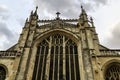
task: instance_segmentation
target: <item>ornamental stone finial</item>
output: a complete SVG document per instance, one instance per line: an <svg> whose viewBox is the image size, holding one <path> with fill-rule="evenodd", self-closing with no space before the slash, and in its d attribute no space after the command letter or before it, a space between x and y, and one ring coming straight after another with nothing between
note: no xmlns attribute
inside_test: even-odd
<svg viewBox="0 0 120 80"><path fill-rule="evenodd" d="M56 15L57 15L57 19L61 18L59 17L60 13L61 12L57 12Z"/></svg>

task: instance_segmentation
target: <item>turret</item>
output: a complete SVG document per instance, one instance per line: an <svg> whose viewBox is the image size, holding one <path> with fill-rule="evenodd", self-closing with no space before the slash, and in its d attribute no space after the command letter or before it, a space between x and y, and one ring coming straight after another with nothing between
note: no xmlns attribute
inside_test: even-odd
<svg viewBox="0 0 120 80"><path fill-rule="evenodd" d="M26 46L29 47L31 46L34 36L34 35L36 31L37 24L38 18L38 14L37 13L38 7L35 8L37 9L33 12L32 10L29 21L29 28L27 40L29 42L26 42Z"/></svg>
<svg viewBox="0 0 120 80"><path fill-rule="evenodd" d="M81 8L81 13L79 17L79 24L84 28L85 27L89 27L87 14L84 8L83 7L82 5Z"/></svg>
<svg viewBox="0 0 120 80"><path fill-rule="evenodd" d="M88 20L87 15L85 9L84 10L82 5L81 8L81 13L80 18L82 18L82 20L87 21Z"/></svg>
<svg viewBox="0 0 120 80"><path fill-rule="evenodd" d="M95 47L94 42L95 41L95 43L96 43L98 39L97 40L97 35L95 34L97 34L95 29L93 20L91 17L89 21L88 18L86 11L84 10L86 9L83 9L82 5L81 7L81 13L79 19L79 23L81 26L80 27L80 31L82 38L83 48L87 49L91 49L90 50L95 48L94 45ZM90 26L90 24L91 24L91 25ZM91 26L92 26L92 27L91 28ZM94 39L95 39L95 40L94 40Z"/></svg>
<svg viewBox="0 0 120 80"><path fill-rule="evenodd" d="M37 25L38 17L37 11L38 7L35 8L37 9L33 12L32 10L30 16L30 17L26 19L25 24L23 28L22 32L19 39L19 47L22 48L20 47L25 47L26 44L30 44L27 42L25 41L30 40L27 38L30 38L26 36L31 36L31 34L33 34L33 31L34 33ZM32 36L33 36L34 35L32 35Z"/></svg>
<svg viewBox="0 0 120 80"><path fill-rule="evenodd" d="M38 18L37 10L38 8L37 6L35 12L31 11L31 13L29 19L27 18L25 23L25 27L24 25L22 32L20 36L19 43L19 50L18 51L22 53L22 57L20 61L20 66L18 67L18 71L19 71L16 76L15 80L26 80L26 74L27 76L26 72L28 68L27 65L30 65L28 64L29 62L28 58L30 55L30 50L32 46L33 41L36 31L37 24Z"/></svg>
<svg viewBox="0 0 120 80"><path fill-rule="evenodd" d="M37 6L35 11L31 11L31 13L29 19L26 21L29 23L29 27L30 31L32 30L33 32L36 28L38 19L38 15L37 12L38 8Z"/></svg>

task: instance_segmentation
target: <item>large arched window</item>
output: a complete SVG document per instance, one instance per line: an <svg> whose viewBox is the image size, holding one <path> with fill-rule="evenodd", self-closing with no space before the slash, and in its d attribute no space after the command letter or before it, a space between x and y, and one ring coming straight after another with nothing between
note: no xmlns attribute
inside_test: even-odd
<svg viewBox="0 0 120 80"><path fill-rule="evenodd" d="M1 66L0 67L0 80L5 80L6 76L6 72L4 68Z"/></svg>
<svg viewBox="0 0 120 80"><path fill-rule="evenodd" d="M38 47L37 48L37 53L34 67L33 76L32 80L80 80L80 72L78 58L78 52L76 43L66 36L59 34L54 34L50 36L45 39L42 40L42 42L40 42Z"/></svg>
<svg viewBox="0 0 120 80"><path fill-rule="evenodd" d="M120 63L115 62L109 65L108 66L105 73L105 80L120 80Z"/></svg>

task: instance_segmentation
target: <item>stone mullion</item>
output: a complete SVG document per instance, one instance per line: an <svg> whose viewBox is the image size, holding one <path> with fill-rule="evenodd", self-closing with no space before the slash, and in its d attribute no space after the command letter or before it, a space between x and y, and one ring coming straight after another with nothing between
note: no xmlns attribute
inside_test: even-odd
<svg viewBox="0 0 120 80"><path fill-rule="evenodd" d="M71 66L70 55L71 57L70 49L70 45L68 45L68 51L69 63L69 80L71 80Z"/></svg>
<svg viewBox="0 0 120 80"><path fill-rule="evenodd" d="M73 56L74 68L74 75L75 79L73 80L76 80L76 70L75 59L76 54L75 53L75 47L73 45ZM71 66L72 66L72 65L71 64Z"/></svg>
<svg viewBox="0 0 120 80"><path fill-rule="evenodd" d="M78 57L77 55L78 59L78 61L79 65L78 63L79 67L80 77L80 79L85 80L85 73L83 64L83 60L81 48L81 45L80 44L76 46L78 47L77 52Z"/></svg>
<svg viewBox="0 0 120 80"><path fill-rule="evenodd" d="M65 59L66 60L65 47L66 43L65 42L65 36L63 36L63 79L66 80L66 76L65 78L66 74L66 64L65 61L66 63Z"/></svg>
<svg viewBox="0 0 120 80"><path fill-rule="evenodd" d="M38 61L38 65L37 69L36 76L35 80L37 80L38 76L39 66L40 62L40 58L42 50L40 50ZM41 45L40 48L41 49L42 49Z"/></svg>
<svg viewBox="0 0 120 80"><path fill-rule="evenodd" d="M58 55L57 53L58 57L58 70L57 77L58 79L56 80L59 80L59 71L60 65L59 67L60 63L60 46L58 46Z"/></svg>
<svg viewBox="0 0 120 80"><path fill-rule="evenodd" d="M54 45L54 49L53 58L53 71L52 80L54 80L54 75L55 63L55 50L56 50Z"/></svg>
<svg viewBox="0 0 120 80"><path fill-rule="evenodd" d="M46 68L45 75L45 80L49 80L49 75L50 63L50 57L52 44L52 36L50 36L49 49L48 54L46 60L46 66L45 70Z"/></svg>
<svg viewBox="0 0 120 80"><path fill-rule="evenodd" d="M45 66L44 67L45 63L44 65L45 58L46 46L44 46L44 50L43 57L42 67L41 76L40 74L41 78L40 80L43 80L42 75L43 77L43 69Z"/></svg>

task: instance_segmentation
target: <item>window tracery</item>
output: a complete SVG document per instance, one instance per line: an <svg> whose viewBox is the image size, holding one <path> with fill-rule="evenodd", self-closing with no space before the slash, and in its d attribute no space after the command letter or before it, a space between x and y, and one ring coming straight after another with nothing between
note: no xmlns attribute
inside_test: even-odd
<svg viewBox="0 0 120 80"><path fill-rule="evenodd" d="M106 70L105 75L105 80L120 80L120 63L115 62L111 64L110 64Z"/></svg>
<svg viewBox="0 0 120 80"><path fill-rule="evenodd" d="M59 34L54 34L50 36L45 39L41 42L40 43L37 49L37 52L36 59L34 67L33 78L32 80L46 80L46 76L48 80L80 80L79 64L78 59L78 54L77 47L76 43L66 36ZM46 72L47 68L49 68L48 71L47 70ZM47 67L48 66L50 67Z"/></svg>

